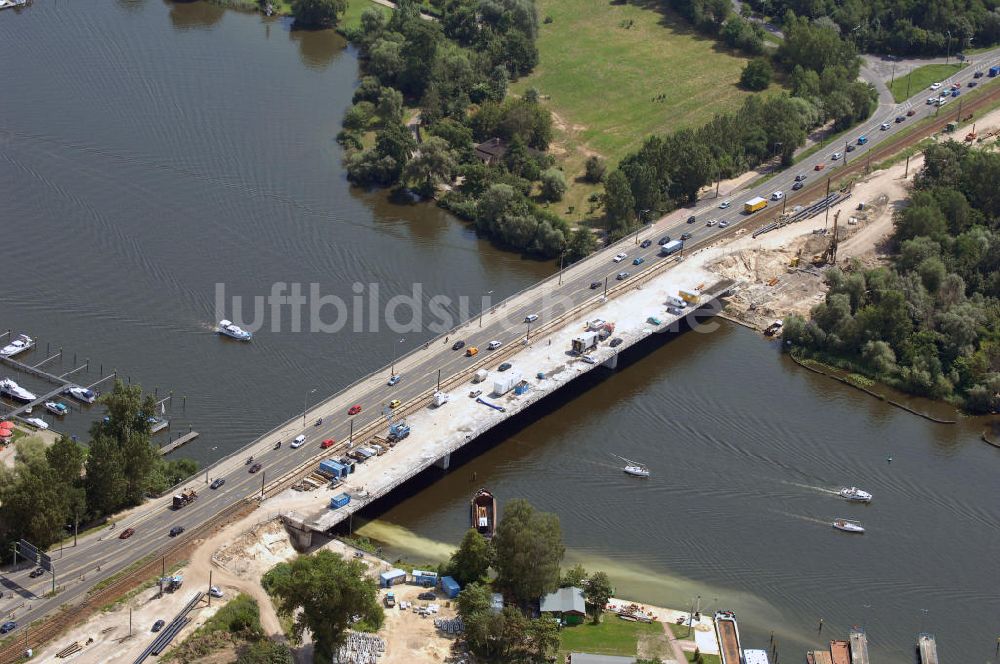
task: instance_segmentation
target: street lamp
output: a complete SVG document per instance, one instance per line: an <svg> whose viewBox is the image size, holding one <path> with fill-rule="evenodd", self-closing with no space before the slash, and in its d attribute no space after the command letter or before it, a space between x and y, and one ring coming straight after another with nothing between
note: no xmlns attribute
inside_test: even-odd
<svg viewBox="0 0 1000 664"><path fill-rule="evenodd" d="M479 319L479 326L481 329L482 325L483 315L485 311L486 306L484 305L483 304L481 311ZM491 295L494 291L495 290L490 290L484 295L487 296ZM560 274L560 278L561 280L561 276Z"/></svg>
<svg viewBox="0 0 1000 664"><path fill-rule="evenodd" d="M394 351L392 355L392 359L390 373L391 375L395 375L394 366L397 359L397 353ZM399 341L400 344L403 344L405 342L405 338L401 338Z"/></svg>
<svg viewBox="0 0 1000 664"><path fill-rule="evenodd" d="M318 390L315 388L308 391L304 396L303 419L303 427L307 426L306 425L307 404L309 395L314 393Z"/></svg>
<svg viewBox="0 0 1000 664"><path fill-rule="evenodd" d="M561 250L560 259L560 265L559 272L558 285L562 285L562 275L564 267L565 247Z"/></svg>
<svg viewBox="0 0 1000 664"><path fill-rule="evenodd" d="M950 44L952 37L951 31L947 29L946 33L948 37L947 41L946 52L946 61L945 65L949 63L950 55Z"/></svg>

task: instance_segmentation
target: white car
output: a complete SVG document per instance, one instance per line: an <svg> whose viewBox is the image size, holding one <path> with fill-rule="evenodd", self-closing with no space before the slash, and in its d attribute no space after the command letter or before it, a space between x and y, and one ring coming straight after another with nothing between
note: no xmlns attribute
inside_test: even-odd
<svg viewBox="0 0 1000 664"><path fill-rule="evenodd" d="M596 358L591 355L587 354L589 355L583 355L581 358L583 361L589 364L595 364L598 362Z"/></svg>
<svg viewBox="0 0 1000 664"><path fill-rule="evenodd" d="M493 340L489 342L488 346L489 350L495 350L501 347L501 342L497 340Z"/></svg>
<svg viewBox="0 0 1000 664"><path fill-rule="evenodd" d="M931 90L936 90L942 87L942 83L938 82L934 82L930 87Z"/></svg>
<svg viewBox="0 0 1000 664"><path fill-rule="evenodd" d="M535 321L539 318L538 314L530 314L525 317L523 322L526 323L530 323Z"/></svg>
<svg viewBox="0 0 1000 664"><path fill-rule="evenodd" d="M715 219L709 219L706 224L707 227L711 227L716 225L719 222Z"/></svg>
<svg viewBox="0 0 1000 664"><path fill-rule="evenodd" d="M731 201L727 200L725 200L719 205L719 209L728 209L731 205Z"/></svg>
<svg viewBox="0 0 1000 664"><path fill-rule="evenodd" d="M890 123L886 122L885 122L880 125L880 129L883 131L888 130L890 126Z"/></svg>
<svg viewBox="0 0 1000 664"><path fill-rule="evenodd" d="M771 200L776 201L777 201L781 200L784 196L783 192L781 191L774 191L771 196Z"/></svg>
<svg viewBox="0 0 1000 664"><path fill-rule="evenodd" d="M729 223L729 222L724 220L718 223L719 228L724 228L728 227Z"/></svg>
<svg viewBox="0 0 1000 664"><path fill-rule="evenodd" d="M620 263L627 258L627 254L623 252L618 254L614 257L613 261L616 263Z"/></svg>
<svg viewBox="0 0 1000 664"><path fill-rule="evenodd" d="M304 444L306 439L304 435L298 435L293 441L290 446L291 448L296 449L300 447Z"/></svg>
<svg viewBox="0 0 1000 664"><path fill-rule="evenodd" d="M401 379L401 375L397 374L393 374L390 378L387 383L388 386L393 386L397 384Z"/></svg>
<svg viewBox="0 0 1000 664"><path fill-rule="evenodd" d="M49 424L42 419L35 417L30 418L26 418L25 422L32 425L37 428L42 430L46 430L49 428Z"/></svg>
<svg viewBox="0 0 1000 664"><path fill-rule="evenodd" d="M212 585L209 590L209 594L213 597L219 598L223 597L223 593L221 589L217 586Z"/></svg>
<svg viewBox="0 0 1000 664"><path fill-rule="evenodd" d="M831 160L834 161L838 160L842 157L842 153L838 152L836 152L831 155Z"/></svg>
<svg viewBox="0 0 1000 664"><path fill-rule="evenodd" d="M936 97L929 97L926 101L926 105L931 105L935 104L938 98Z"/></svg>

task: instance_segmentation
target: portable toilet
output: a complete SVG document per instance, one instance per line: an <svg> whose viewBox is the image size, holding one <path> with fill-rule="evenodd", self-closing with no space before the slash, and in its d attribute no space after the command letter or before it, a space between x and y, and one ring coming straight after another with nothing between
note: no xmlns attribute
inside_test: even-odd
<svg viewBox="0 0 1000 664"><path fill-rule="evenodd" d="M441 578L441 588L444 594L450 599L454 599L459 593L461 589L457 581L452 576L446 576Z"/></svg>
<svg viewBox="0 0 1000 664"><path fill-rule="evenodd" d="M336 509L348 505L350 501L350 496L345 493L341 493L331 498L330 503L330 509Z"/></svg>

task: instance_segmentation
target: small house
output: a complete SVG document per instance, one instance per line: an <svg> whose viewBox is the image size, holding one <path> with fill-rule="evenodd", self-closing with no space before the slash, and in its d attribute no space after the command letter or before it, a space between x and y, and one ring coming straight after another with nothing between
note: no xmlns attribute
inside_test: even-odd
<svg viewBox="0 0 1000 664"><path fill-rule="evenodd" d="M560 618L565 625L574 625L584 623L586 616L585 600L581 589L574 587L558 588L558 590L543 597L540 603L540 612L544 614L550 614L554 617Z"/></svg>
<svg viewBox="0 0 1000 664"><path fill-rule="evenodd" d="M438 581L438 577L436 572L432 572L415 569L412 572L413 582L415 585L432 588L436 586Z"/></svg>
<svg viewBox="0 0 1000 664"><path fill-rule="evenodd" d="M502 161L508 149L507 143L501 138L495 137L475 146L475 155L486 165L492 165Z"/></svg>

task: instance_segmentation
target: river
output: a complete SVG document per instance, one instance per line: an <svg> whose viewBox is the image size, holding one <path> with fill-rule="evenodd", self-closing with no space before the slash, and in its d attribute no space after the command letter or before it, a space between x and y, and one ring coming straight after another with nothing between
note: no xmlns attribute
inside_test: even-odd
<svg viewBox="0 0 1000 664"><path fill-rule="evenodd" d="M92 360L81 382L93 382L116 367L123 377L178 398L167 411L173 436L193 427L203 435L183 453L208 463L431 336L431 331L398 336L385 330L329 334L292 331L289 319L257 331L252 345L229 343L213 335L218 283L230 295L266 295L276 282L315 284L349 302L355 284L379 283L382 302L420 282L424 295L500 299L553 272L553 266L497 250L441 210L355 190L346 183L334 137L357 80L357 53L334 33L293 33L285 21L227 11L211 5L147 0L89 3L37 0L28 10L0 12L0 180L0 223L7 237L0 326L39 337L32 362L61 347L65 355L45 365L58 374ZM979 422L936 425L795 366L749 330L725 325L713 335L688 334L635 355L622 369L558 395L519 425L497 432L451 473L409 487L408 497L362 529L402 557L442 558L467 525L469 493L483 484L502 500L521 496L561 516L570 561L608 570L621 595L668 606L736 609L748 646L766 647L773 629L783 661L799 661L805 648L845 635L851 623L868 627L875 662L909 664L917 631L934 630L946 661L991 661L1000 624L999 573L991 554L1000 549L1000 512L995 475L1000 452L978 442ZM830 493L842 484L856 484L876 494L871 507L846 505ZM636 482L622 475L610 452L648 462L654 476ZM859 517L869 530L859 538L833 532L828 523L834 516ZM60 428L82 436L93 414L73 413Z"/></svg>

